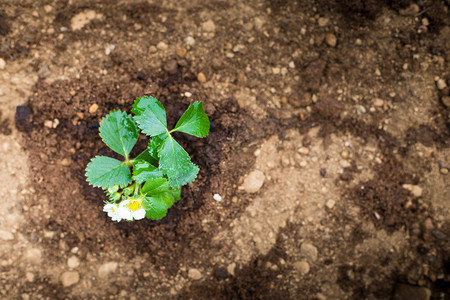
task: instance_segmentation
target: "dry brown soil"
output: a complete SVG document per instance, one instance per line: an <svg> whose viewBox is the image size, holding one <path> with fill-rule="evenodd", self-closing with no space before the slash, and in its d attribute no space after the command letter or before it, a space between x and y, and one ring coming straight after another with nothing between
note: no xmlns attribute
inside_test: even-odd
<svg viewBox="0 0 450 300"><path fill-rule="evenodd" d="M95 1L79 0L5 0L0 2L0 205L0 298L5 299L444 299L450 299L450 88L450 21L449 0L401 0L289 1L111 0ZM102 212L104 194L86 183L83 170L94 155L114 155L98 137L98 121L113 108L129 111L135 98L144 95L156 96L166 107L171 126L193 100L203 101L211 122L211 134L205 139L177 136L201 170L197 180L182 189L182 198L162 221L113 222ZM145 147L146 139L141 137L135 152ZM213 194L221 194L222 201L213 200ZM252 179L256 187L253 191L247 186Z"/></svg>

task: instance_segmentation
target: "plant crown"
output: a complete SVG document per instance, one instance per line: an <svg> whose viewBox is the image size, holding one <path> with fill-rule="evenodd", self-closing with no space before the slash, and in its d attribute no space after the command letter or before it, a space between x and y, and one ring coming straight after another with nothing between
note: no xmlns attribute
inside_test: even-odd
<svg viewBox="0 0 450 300"><path fill-rule="evenodd" d="M125 160L119 160L104 156L97 156L91 160L86 169L87 180L92 186L102 188L110 199L105 202L104 210L115 222L124 219L130 221L141 219L145 217L155 220L162 219L174 202L180 199L181 187L195 180L199 171L198 167L192 163L188 154L178 142L172 137L172 133L178 131L202 138L209 134L210 124L208 117L204 111L202 102L195 102L190 104L173 129L169 131L166 118L166 112L162 104L154 97L144 96L139 98L134 102L132 110L133 116L119 110L111 112L102 119L99 130L100 136L105 144L115 152L123 156ZM134 158L128 156L139 138L139 129L150 138L148 146L143 152Z"/></svg>

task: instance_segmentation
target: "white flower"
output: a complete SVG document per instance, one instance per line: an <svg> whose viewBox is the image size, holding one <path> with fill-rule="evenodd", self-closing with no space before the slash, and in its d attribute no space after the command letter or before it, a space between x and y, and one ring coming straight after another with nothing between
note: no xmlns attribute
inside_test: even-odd
<svg viewBox="0 0 450 300"><path fill-rule="evenodd" d="M103 211L108 213L108 216L111 217L112 221L115 221L120 222L122 218L123 217L120 217L118 212L119 206L116 204L105 204Z"/></svg>
<svg viewBox="0 0 450 300"><path fill-rule="evenodd" d="M137 198L139 199L130 199L122 201L119 205L118 213L119 217L127 220L130 221L143 219L145 216L146 212L142 205L142 198Z"/></svg>

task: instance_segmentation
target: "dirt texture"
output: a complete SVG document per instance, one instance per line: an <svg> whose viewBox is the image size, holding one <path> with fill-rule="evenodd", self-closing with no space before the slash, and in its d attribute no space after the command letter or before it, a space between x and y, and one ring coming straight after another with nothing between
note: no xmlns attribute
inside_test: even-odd
<svg viewBox="0 0 450 300"><path fill-rule="evenodd" d="M442 0L428 1L353 0L337 1L208 1L188 0L18 1L8 0L0 2L0 162L2 166L0 196L0 299L240 299L450 299L450 2ZM196 181L183 188L182 197L161 221L113 222L102 212L104 193L86 184L85 167L94 155L118 156L103 144L98 134L99 122L109 111L119 109L129 112L137 96L154 95L166 108L170 128L192 101L202 101L211 121L211 134L203 140L180 134L177 138L201 170ZM136 155L146 146L147 138L141 137L131 155Z"/></svg>

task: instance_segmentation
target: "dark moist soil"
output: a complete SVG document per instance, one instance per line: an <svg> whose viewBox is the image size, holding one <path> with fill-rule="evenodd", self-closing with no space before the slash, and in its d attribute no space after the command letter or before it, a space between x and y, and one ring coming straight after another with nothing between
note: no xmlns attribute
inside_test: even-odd
<svg viewBox="0 0 450 300"><path fill-rule="evenodd" d="M295 128L304 133L311 127L320 126L326 151L327 141L331 133L350 133L365 140L375 139L383 155L382 163L375 168L373 179L350 188L346 183L359 174L353 163L335 184L343 187L342 196L361 208L361 221L368 221L390 232L402 228L412 232L416 223L432 214L429 208L422 206L409 192L402 188L402 184L419 180L415 174L409 174L396 154L405 156L416 141L428 146L449 147L449 130L444 107L436 109L433 126L412 126L405 141L399 141L378 127L378 115L368 121L342 117L342 112L351 108L335 100L334 95L320 97L320 101L313 105L310 97L312 92L322 94L321 85L325 81L339 81L338 72L350 73L349 81L353 80L350 68L353 57L346 51L330 54L320 45L317 56L297 58L295 62L303 81L287 100L294 107L313 107L299 116L282 119L283 109L268 109L268 118L258 121L251 111L240 108L232 96L220 102L214 101L197 81L196 73L188 58L171 57L162 63L164 72L151 67L137 56L124 52L113 52L105 65L109 75L97 76L94 66L78 79L58 80L50 84L42 80L37 83L26 106L31 110L31 115L25 115L27 108L18 109L15 126L24 133L24 147L29 152L32 177L39 197L29 203L31 207L40 203L39 199L48 198L51 218L30 214L34 227L23 228L31 240L36 231L47 229L63 234L70 248L82 245L93 252L114 248L131 257L137 254L145 254L156 267L164 266L168 274L176 274L179 263L197 260L211 261L211 257L203 257L203 250L213 248L211 241L219 227L225 227L250 205L247 201L228 202L223 205L224 213L219 214L210 199L214 192L228 198L239 195L238 180L252 168L255 159L253 152L264 138L277 134L283 139L286 130ZM203 101L211 122L211 133L206 139L199 139L180 134L176 137L201 169L197 181L182 189L182 197L162 221L153 221L112 223L102 211L104 192L87 185L85 178L85 166L94 155L117 156L101 142L98 134L99 120L111 110L119 109L129 111L135 98L144 95L151 95L159 99L167 109L168 123L173 125L192 100L180 95L188 89L196 95L196 100ZM291 240L299 239L292 224L279 233L276 246L266 255L257 257L248 264L239 268L234 276L218 265L211 278L194 284L182 291L179 299L287 299L299 295L313 296L321 290L309 277L302 286L292 286L288 278L279 276L285 269L269 270L264 266L285 256L286 242L281 234L292 235ZM365 33L351 31L361 23L369 24L385 9L406 8L412 1L383 1L382 6L376 1L354 1L317 1L319 13L327 15L337 14L345 34L353 37ZM390 298L396 281L405 282L404 274L389 274L373 284L373 290L364 291L360 281L366 270L342 264L338 283L343 291L354 290L354 299L362 299L371 293L382 299ZM105 7L98 9L114 24L109 30L116 32L128 31L132 24L121 22L123 13L131 20L137 20L143 25L152 25L151 20L144 15L168 15L167 27L172 31L176 24L169 19L177 12L142 3L119 6L117 10ZM298 29L286 15L295 13L298 7L285 1L268 1L266 6L278 14L274 21L284 32L277 42L288 47L291 35L298 34ZM446 22L440 10L443 1L424 3L432 28L427 44L433 53L446 52L432 38ZM12 60L27 57L30 47L44 42L35 31L13 47L2 45L0 56ZM75 4L68 8L56 3L55 28L70 27L70 18L90 5ZM56 43L55 50L61 54L67 51L67 44L84 39L94 40L95 36L71 31ZM382 66L387 81L398 81L396 73L403 63L402 51L398 60ZM48 252L54 251L54 260L66 259L57 250L59 244L47 239L44 244ZM10 21L0 9L0 35L7 36ZM239 82L239 77L234 68L244 69L245 63L225 67L221 72L228 73ZM348 245L361 242L365 237L355 226ZM439 280L434 283L434 294L448 290L448 283ZM449 252L440 248L445 272L449 273ZM56 130L44 127L44 120L59 120ZM147 143L143 136L132 153L139 153ZM201 224L206 215L216 222L208 228ZM422 240L413 246L426 253L428 245ZM94 21L85 27L92 30L102 26L101 21ZM345 227L345 220L338 220L344 213L329 218ZM396 258L385 257L380 260L380 268ZM94 114L89 113L89 106L95 102L99 108ZM415 44L414 36L406 34L404 38ZM0 124L2 132L7 135L8 128ZM384 217L379 219L373 216L375 211ZM213 5L219 7L227 3L218 3ZM329 247L343 247L332 243ZM41 65L35 60L36 70ZM323 261L324 266L334 262ZM356 275L350 278L349 271Z"/></svg>

